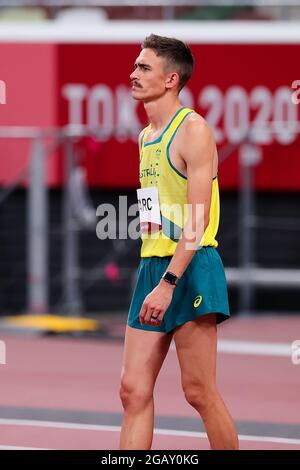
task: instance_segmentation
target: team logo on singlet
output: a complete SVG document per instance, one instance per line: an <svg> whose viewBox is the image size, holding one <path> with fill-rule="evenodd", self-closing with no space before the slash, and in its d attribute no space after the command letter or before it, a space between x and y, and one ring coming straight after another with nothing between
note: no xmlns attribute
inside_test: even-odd
<svg viewBox="0 0 300 470"><path fill-rule="evenodd" d="M195 298L193 305L195 308L199 307L200 303L201 305L202 300L202 296L200 295L199 295Z"/></svg>

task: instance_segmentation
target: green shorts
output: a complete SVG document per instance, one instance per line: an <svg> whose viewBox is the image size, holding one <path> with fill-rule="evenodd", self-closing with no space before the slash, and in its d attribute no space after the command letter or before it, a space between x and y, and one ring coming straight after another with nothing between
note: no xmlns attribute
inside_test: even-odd
<svg viewBox="0 0 300 470"><path fill-rule="evenodd" d="M156 257L142 258L138 270L136 283L128 315L128 325L131 327L145 330L170 333L177 327L202 315L210 313L216 313L217 323L219 323L230 317L227 289L224 268L220 257L216 249L212 247L204 247L196 252L174 291L172 301L164 316L162 323L158 326L154 326L140 323L139 316L144 299L158 284L164 272L166 271L172 257Z"/></svg>

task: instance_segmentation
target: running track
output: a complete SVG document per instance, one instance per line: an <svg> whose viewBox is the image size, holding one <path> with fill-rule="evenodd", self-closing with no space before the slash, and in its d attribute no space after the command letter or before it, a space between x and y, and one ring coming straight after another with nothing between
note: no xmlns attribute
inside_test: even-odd
<svg viewBox="0 0 300 470"><path fill-rule="evenodd" d="M125 318L107 316L102 319L104 335L99 338L74 338L8 334L0 331L0 338L6 345L7 365L0 365L1 388L0 401L0 449L30 448L49 449L117 449L122 409L118 398L119 376L122 360L122 341ZM283 317L262 316L235 318L219 326L218 384L222 394L238 426L241 449L300 449L300 406L299 401L300 379L300 365L294 365L291 360L291 342L300 339L300 317ZM152 449L208 449L208 443L203 427L194 410L186 404L181 389L176 353L172 347L160 375L155 392L157 420Z"/></svg>

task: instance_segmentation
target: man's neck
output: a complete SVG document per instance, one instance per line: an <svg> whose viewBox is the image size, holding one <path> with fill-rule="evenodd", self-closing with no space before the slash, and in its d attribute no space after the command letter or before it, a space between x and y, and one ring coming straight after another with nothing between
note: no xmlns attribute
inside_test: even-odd
<svg viewBox="0 0 300 470"><path fill-rule="evenodd" d="M152 130L155 131L163 129L170 121L175 114L182 106L178 98L169 102L165 101L163 104L160 100L146 103L144 105L147 116L149 121L151 125Z"/></svg>

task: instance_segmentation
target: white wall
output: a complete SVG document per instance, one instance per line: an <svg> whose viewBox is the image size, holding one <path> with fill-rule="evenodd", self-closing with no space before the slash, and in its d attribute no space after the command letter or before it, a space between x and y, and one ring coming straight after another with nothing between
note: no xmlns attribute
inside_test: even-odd
<svg viewBox="0 0 300 470"><path fill-rule="evenodd" d="M3 23L0 29L0 42L49 42L72 43L114 43L119 42L132 43L141 42L147 34L153 33L178 38L190 43L300 43L300 21L288 22L262 22L247 22L231 21L227 22L171 21L104 21L97 25L91 24L87 27L75 25L58 24L58 22L46 21L37 24Z"/></svg>

